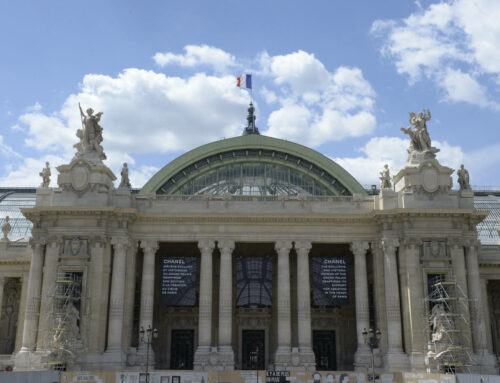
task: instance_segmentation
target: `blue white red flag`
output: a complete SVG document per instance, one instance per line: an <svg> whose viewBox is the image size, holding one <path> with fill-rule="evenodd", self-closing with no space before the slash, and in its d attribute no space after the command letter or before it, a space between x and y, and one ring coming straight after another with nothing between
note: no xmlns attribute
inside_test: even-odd
<svg viewBox="0 0 500 383"><path fill-rule="evenodd" d="M237 78L237 86L243 88L252 89L252 75L250 74L243 74L238 77Z"/></svg>

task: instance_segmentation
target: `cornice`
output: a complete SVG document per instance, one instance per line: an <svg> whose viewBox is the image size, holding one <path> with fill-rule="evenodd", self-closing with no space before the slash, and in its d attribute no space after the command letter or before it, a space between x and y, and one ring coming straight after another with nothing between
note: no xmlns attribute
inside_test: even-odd
<svg viewBox="0 0 500 383"><path fill-rule="evenodd" d="M369 214L355 215L328 215L330 216L305 214L295 215L256 214L170 214L138 213L135 223L165 223L169 224L192 223L277 223L291 224L300 223L325 224L339 223L346 224L372 224L372 218Z"/></svg>
<svg viewBox="0 0 500 383"><path fill-rule="evenodd" d="M130 222L135 220L137 216L137 210L132 208L105 207L79 206L62 207L62 206L49 207L43 206L37 206L39 207L25 208L20 209L23 215L29 220L33 222L39 222L43 219L51 219L55 217L63 217L67 216L82 217L91 216L93 217L117 219L121 220L125 219Z"/></svg>

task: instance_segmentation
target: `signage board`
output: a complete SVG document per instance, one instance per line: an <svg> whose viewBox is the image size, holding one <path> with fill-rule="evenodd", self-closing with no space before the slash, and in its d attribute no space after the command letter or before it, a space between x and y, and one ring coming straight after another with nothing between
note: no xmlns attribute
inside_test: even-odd
<svg viewBox="0 0 500 383"><path fill-rule="evenodd" d="M197 257L178 257L166 256L161 258L161 263L160 300L161 304L171 306L196 306L197 269Z"/></svg>
<svg viewBox="0 0 500 383"><path fill-rule="evenodd" d="M312 273L313 295L313 304L319 306L340 306L349 304L348 282L347 273L347 259L340 257L312 257Z"/></svg>

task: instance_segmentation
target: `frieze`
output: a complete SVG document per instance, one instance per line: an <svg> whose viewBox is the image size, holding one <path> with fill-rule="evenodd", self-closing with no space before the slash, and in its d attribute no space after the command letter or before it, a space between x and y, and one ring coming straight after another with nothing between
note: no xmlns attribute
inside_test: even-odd
<svg viewBox="0 0 500 383"><path fill-rule="evenodd" d="M423 244L423 256L427 258L445 258L448 256L446 250L446 242L442 241L434 240L430 241L425 241Z"/></svg>
<svg viewBox="0 0 500 383"><path fill-rule="evenodd" d="M63 256L88 256L88 238L82 238L75 236L75 237L64 239L64 245Z"/></svg>

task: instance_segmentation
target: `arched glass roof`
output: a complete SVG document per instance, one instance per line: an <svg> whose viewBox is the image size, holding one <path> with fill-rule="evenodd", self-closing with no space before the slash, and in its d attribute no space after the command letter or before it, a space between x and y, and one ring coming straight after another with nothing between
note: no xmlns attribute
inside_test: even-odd
<svg viewBox="0 0 500 383"><path fill-rule="evenodd" d="M283 194L294 195L298 194L319 195L350 195L354 193L367 194L362 186L347 172L332 160L307 147L283 140L254 134L217 141L203 146L182 155L159 171L141 190L139 194L182 194L186 195L205 194L276 195Z"/></svg>

